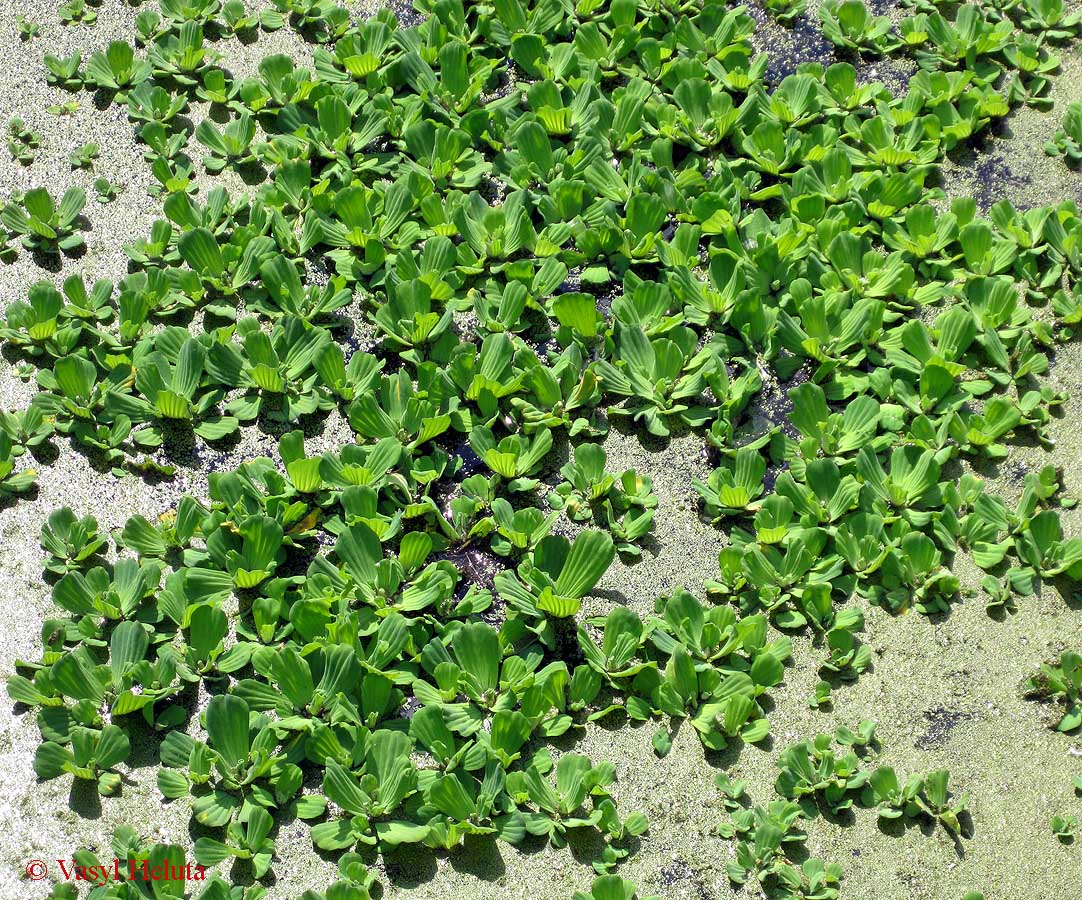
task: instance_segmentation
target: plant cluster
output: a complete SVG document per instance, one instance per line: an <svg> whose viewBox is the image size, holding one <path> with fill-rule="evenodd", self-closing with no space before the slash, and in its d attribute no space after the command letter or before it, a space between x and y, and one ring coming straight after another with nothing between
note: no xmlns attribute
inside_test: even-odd
<svg viewBox="0 0 1082 900"><path fill-rule="evenodd" d="M93 169L94 163L99 155L100 151L99 145L95 143L87 143L76 148L69 156L69 162L72 169L85 169L89 170Z"/></svg>
<svg viewBox="0 0 1082 900"><path fill-rule="evenodd" d="M589 893L577 892L573 895L573 900L636 900L637 894L637 888L632 882L615 875L603 875L595 879ZM656 896L640 897L639 900L659 900Z"/></svg>
<svg viewBox="0 0 1082 900"><path fill-rule="evenodd" d="M914 819L922 816L933 822L941 825L951 834L956 836L962 833L961 814L966 810L967 797L952 797L948 787L949 771L944 769L936 770L924 776L912 775L902 784L892 767L879 767L869 775L867 788L861 800L867 805L877 807L879 819Z"/></svg>
<svg viewBox="0 0 1082 900"><path fill-rule="evenodd" d="M772 900L837 900L843 876L842 866L806 855L802 847L808 835L799 827L804 817L800 804L791 801L776 800L764 806L743 808L744 792L742 782L731 782L724 776L719 776L718 783L726 797L725 805L734 810L731 821L719 824L718 831L723 837L737 838L735 859L725 865L730 882L737 885L752 885ZM804 859L799 863L793 862L794 857Z"/></svg>
<svg viewBox="0 0 1082 900"><path fill-rule="evenodd" d="M626 842L647 828L642 815L619 816L610 795L614 768L568 752L556 759L532 742L581 728L603 682L596 661L573 668L551 656L559 618L571 614L612 561L613 540L601 531L585 531L573 540L547 535L496 581L507 608L498 629L480 618L494 607L492 592L461 582L461 573L445 556L448 539L409 527L401 512L383 516L379 495L397 496L416 487L408 454L393 437L313 458L304 457L300 431L281 439L283 475L270 459L257 459L212 480L210 508L186 498L172 516L156 524L134 516L115 539L132 553L107 563L95 521L61 510L51 516L41 535L57 579L52 598L70 617L49 622L46 655L8 683L11 697L36 709L44 740L34 765L43 780L67 773L96 782L102 794L116 791L130 742L116 722L134 716L163 734L159 788L168 799L189 802L196 822L223 830L222 839L201 838L195 846L196 860L210 866L230 857L251 859L257 878L269 870L273 853L273 812L286 809L313 824L313 843L335 851L363 844L389 849L410 842L450 850L468 834L494 834L515 844L531 833L562 844L569 829L597 828L607 842L596 864L602 872L626 854ZM685 706L709 690L715 693L714 719L735 703L747 714L756 688L749 674L716 675L673 707L667 685L656 681L657 714L686 715ZM207 737L202 743L174 729L188 719L185 697L199 681L216 692L202 718ZM230 623L222 604L236 591L251 598L251 624ZM322 771L322 791L301 791L304 768ZM337 534L332 553L317 553L316 530ZM690 658L678 651L668 669L692 668ZM761 685L765 666L757 660L749 669ZM780 662L771 661L772 684L780 677ZM288 575L306 557L308 569Z"/></svg>
<svg viewBox="0 0 1082 900"><path fill-rule="evenodd" d="M16 117L9 120L8 125L9 138L8 143L8 149L12 159L25 166L31 164L35 157L35 152L40 146L41 137L40 133L30 130L22 119Z"/></svg>
<svg viewBox="0 0 1082 900"><path fill-rule="evenodd" d="M1039 672L1027 679L1023 689L1028 698L1061 705L1063 709L1056 713L1054 727L1061 732L1072 732L1082 726L1082 654L1065 650L1058 662L1043 664Z"/></svg>
<svg viewBox="0 0 1082 900"><path fill-rule="evenodd" d="M0 417L0 491L26 490L34 477L14 460L59 433L115 468L167 474L173 437L220 443L255 421L282 433L277 455L211 475L207 501L187 497L157 523L136 515L116 536L115 560L93 520L60 510L42 531L61 616L44 624L42 659L22 662L8 693L35 711L43 740L34 764L42 779L69 773L113 794L130 747L124 724L162 733L159 789L214 833L196 841L198 862L246 861L258 879L271 872L280 817L310 821L312 842L327 852L417 844L450 851L471 835L562 843L577 829L595 832L595 900L629 897L634 888L611 873L647 827L644 815L616 810L613 766L548 744L608 714L655 722L654 749L664 756L683 718L709 751L769 734L763 695L782 681L791 640L770 630L812 629L824 651L823 678L855 678L870 661L854 596L899 611L943 612L960 587L949 563L960 550L985 570L990 603L1032 591L1038 579L1082 577L1082 540L1064 538L1054 469L1029 473L1014 509L948 464L1000 458L1016 436L1047 442L1046 423L1063 398L1041 381L1055 347L1082 319L1082 219L1073 203L1020 212L1004 200L982 216L971 199L937 209L936 162L1022 101L1039 95L1050 57L1014 36L1010 21L920 12L896 38L859 0L823 4L824 32L841 47L915 54L921 67L903 97L859 80L854 65L806 63L773 87L751 45L752 17L722 4L416 0L422 22L403 28L388 9L359 23L327 0L280 0L262 28L290 23L317 42L311 68L275 54L244 80L227 72L211 39L257 26L237 2L165 0L137 14L135 45L118 40L89 57L45 55L48 81L69 90L92 89L124 107L144 148L164 214L128 251L132 272L119 282L41 281L6 311L0 334L41 388L29 409ZM703 601L682 589L660 599L648 620L621 606L587 621L573 621L619 551L634 559L658 504L648 477L610 473L600 440L612 423L663 439L690 428L711 447L715 469L694 487L729 539ZM836 897L840 867L786 857L809 797L839 808L855 800L959 829L945 770L905 782L861 764L873 730L864 726L787 750L776 803L736 814L734 882L757 878L785 897ZM84 192L36 189L5 206L0 221L30 249L77 251ZM349 423L355 442L309 457L299 427L335 410ZM195 190L195 169L238 171L259 184L248 194ZM1024 19L1051 43L1068 37L1074 20L1035 0ZM372 875L350 854L329 900L364 898ZM464 571L469 553L489 554L499 570L488 584ZM198 100L225 114L190 127L186 112ZM764 425L763 394L780 397L785 411ZM125 852L171 854L124 835ZM213 695L192 729L196 688ZM832 682L821 681L812 703L828 703Z"/></svg>
<svg viewBox="0 0 1082 900"><path fill-rule="evenodd" d="M765 0L763 6L775 19L784 24L791 24L804 14L807 4L807 0Z"/></svg>
<svg viewBox="0 0 1082 900"><path fill-rule="evenodd" d="M1072 733L1082 726L1082 654L1069 650L1063 652L1057 662L1043 664L1038 672L1026 679L1022 686L1023 694L1027 699L1053 704L1056 708L1051 716L1051 725L1060 733ZM1062 844L1073 844L1078 828L1078 818L1069 814L1056 814L1051 819L1051 831ZM1073 787L1076 794L1082 797L1082 774L1073 778Z"/></svg>
<svg viewBox="0 0 1082 900"><path fill-rule="evenodd" d="M1076 817L1069 815L1063 816L1057 815L1052 817L1051 822L1051 827L1054 834L1061 843L1066 844L1072 844L1077 833L1078 825L1078 821Z"/></svg>
<svg viewBox="0 0 1082 900"><path fill-rule="evenodd" d="M799 743L786 748L778 758L777 765L781 769L775 784L775 791L785 799L797 801L809 816L814 815L820 803L836 814L852 806L855 792L859 792L868 782L868 770L861 765L863 756L875 742L875 722L863 721L855 732L842 725L833 735L819 734L813 740ZM806 797L812 802L803 803Z"/></svg>
<svg viewBox="0 0 1082 900"><path fill-rule="evenodd" d="M1075 102L1070 104L1062 122L1062 126L1055 134L1053 140L1045 145L1046 152L1050 155L1064 155L1069 162L1076 165L1082 162L1082 102Z"/></svg>
<svg viewBox="0 0 1082 900"><path fill-rule="evenodd" d="M643 623L635 612L625 607L614 608L604 619L588 620L589 625L600 627L603 639L597 644L584 624L578 627L578 643L599 689L603 686L627 698L621 703L616 701L590 714L592 719L602 718L621 708L631 719L643 721L665 715L671 720L688 719L706 750L721 750L735 739L757 743L769 734L769 724L757 699L784 679L784 663L790 655L790 639L783 637L767 642L767 619L761 615L738 617L730 606L705 606L687 591L682 590L658 600L656 609L660 615ZM657 754L664 757L671 747L671 733L664 727L654 734L653 743ZM496 589L503 591L499 575Z"/></svg>
<svg viewBox="0 0 1082 900"><path fill-rule="evenodd" d="M70 26L79 25L91 26L96 23L98 14L96 8L98 4L89 2L85 0L67 0L58 7L58 15L62 24Z"/></svg>
<svg viewBox="0 0 1082 900"><path fill-rule="evenodd" d="M39 36L41 25L28 19L25 15L17 14L15 20L19 33L20 38L24 43Z"/></svg>
<svg viewBox="0 0 1082 900"><path fill-rule="evenodd" d="M78 110L79 106L78 101L68 101L62 104L53 104L45 108L50 115L61 116L71 116Z"/></svg>
<svg viewBox="0 0 1082 900"><path fill-rule="evenodd" d="M38 187L11 199L9 203L0 209L0 221L7 231L7 240L18 238L27 249L55 254L59 252L73 253L85 247L84 237L78 233L80 215L86 201L85 191L77 187L69 188L57 203L46 188Z"/></svg>
<svg viewBox="0 0 1082 900"><path fill-rule="evenodd" d="M872 769L867 763L876 743L874 723L865 721L854 730L841 725L833 735L823 733L808 741L789 746L778 757L779 774L774 788L780 798L764 806L748 806L744 783L722 774L716 778L722 805L731 818L717 827L721 836L736 839L735 859L727 864L728 877L735 884L757 884L768 897L780 900L832 900L839 896L842 868L815 858L805 858L803 822L827 810L834 816L856 805L878 811L879 819L922 819L941 824L954 837L963 832L959 817L966 807L966 797L953 798L948 788L949 772L941 769L923 776L913 775L901 785L893 768L884 766ZM803 858L799 867L792 860Z"/></svg>
<svg viewBox="0 0 1082 900"><path fill-rule="evenodd" d="M948 787L949 771L937 770L924 776L912 775L901 784L894 769L886 765L871 769L864 762L875 742L875 723L862 722L855 732L843 726L832 735L819 734L812 741L796 744L786 749L777 760L780 771L775 787L780 796L798 803L806 818L814 817L820 809L827 809L835 815L852 807L855 802L866 808L876 808L880 819L923 818L942 825L950 834L959 835L963 829L958 817L966 810L966 797L952 798Z"/></svg>
<svg viewBox="0 0 1082 900"><path fill-rule="evenodd" d="M1024 102L1038 109L1050 109L1052 104L1048 94L1052 76L1058 71L1060 60L1053 47L1075 40L1082 26L1082 14L1070 11L1064 0L1027 0L1018 3L988 0L956 6L953 21L944 5L926 0L905 4L916 7L916 14L902 18L896 28L886 16L873 16L864 0L830 0L819 8L823 35L843 53L858 53L874 57L907 56L914 58L923 70L952 72L958 83L984 88L1002 85L1011 104ZM783 22L791 23L796 16L784 0L777 0L767 8L787 11L776 17Z"/></svg>
<svg viewBox="0 0 1082 900"><path fill-rule="evenodd" d="M563 466L559 472L565 481L557 485L548 502L556 509L564 509L573 521L592 521L609 528L617 542L617 548L622 555L632 559L642 553L634 541L642 539L651 528L657 500L650 478L638 476L634 470L627 470L618 478L606 470L607 457L602 444L584 443L574 449L574 460Z"/></svg>
<svg viewBox="0 0 1082 900"><path fill-rule="evenodd" d="M93 184L96 194L95 199L101 204L106 205L114 201L121 192L125 189L125 185L111 181L105 177L100 177L95 179Z"/></svg>

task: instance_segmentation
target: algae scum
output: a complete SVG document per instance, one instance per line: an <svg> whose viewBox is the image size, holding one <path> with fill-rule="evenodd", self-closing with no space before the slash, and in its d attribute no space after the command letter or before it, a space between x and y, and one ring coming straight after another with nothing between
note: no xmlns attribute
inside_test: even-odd
<svg viewBox="0 0 1082 900"><path fill-rule="evenodd" d="M324 0L164 0L132 8L70 2L9 16L7 51L33 82L3 87L10 114L4 226L6 410L0 418L0 513L14 625L3 645L11 700L3 750L10 878L20 897L362 900L369 897L641 897L1082 898L1076 831L1082 814L1082 620L1079 613L1077 327L1082 318L1078 13L1058 0L893 6L772 0L755 9L711 3L416 0L415 10L347 10ZM76 863L98 883L68 880Z"/></svg>

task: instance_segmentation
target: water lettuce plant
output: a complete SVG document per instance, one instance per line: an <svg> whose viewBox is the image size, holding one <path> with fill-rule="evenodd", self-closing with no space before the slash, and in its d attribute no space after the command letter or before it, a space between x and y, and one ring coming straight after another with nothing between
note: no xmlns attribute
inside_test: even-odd
<svg viewBox="0 0 1082 900"><path fill-rule="evenodd" d="M1064 155L1066 159L1077 165L1082 159L1082 103L1074 102L1069 106L1062 123L1062 127L1057 131L1052 141L1045 145L1045 151L1051 155Z"/></svg>
<svg viewBox="0 0 1082 900"><path fill-rule="evenodd" d="M78 233L78 219L87 199L82 188L72 187L67 190L57 204L46 188L35 188L25 193L18 202L12 201L0 210L0 220L13 238L18 237L25 248L55 253L59 251L70 253L80 250L85 244L83 236Z"/></svg>
<svg viewBox="0 0 1082 900"><path fill-rule="evenodd" d="M1048 663L1041 666L1040 672L1027 679L1024 688L1027 696L1043 701L1052 701L1065 707L1058 715L1054 725L1057 731L1071 732L1082 726L1082 656L1072 651L1064 651L1058 663Z"/></svg>

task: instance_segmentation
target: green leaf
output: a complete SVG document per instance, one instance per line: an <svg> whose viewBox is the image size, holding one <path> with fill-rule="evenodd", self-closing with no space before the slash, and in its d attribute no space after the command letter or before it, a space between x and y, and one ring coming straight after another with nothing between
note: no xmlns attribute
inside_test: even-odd
<svg viewBox="0 0 1082 900"><path fill-rule="evenodd" d="M599 317L595 298L591 295L585 293L567 292L557 296L551 305L553 313L561 325L568 327L578 335L588 340L594 339L598 333Z"/></svg>
<svg viewBox="0 0 1082 900"><path fill-rule="evenodd" d="M56 743L46 742L40 745L36 751L33 766L38 778L42 780L48 780L58 777L66 772L72 761L71 752Z"/></svg>
<svg viewBox="0 0 1082 900"><path fill-rule="evenodd" d="M144 659L150 640L145 628L137 622L125 621L116 627L110 640L110 664L114 685L119 687L132 668Z"/></svg>
<svg viewBox="0 0 1082 900"><path fill-rule="evenodd" d="M211 279L220 279L226 270L220 248L213 234L206 228L200 227L184 233L180 238L177 247L181 256L191 269L203 277Z"/></svg>
<svg viewBox="0 0 1082 900"><path fill-rule="evenodd" d="M500 661L502 653L497 632L487 624L479 622L462 625L456 633L452 644L456 658L463 671L470 679L479 694L494 690L498 683Z"/></svg>
<svg viewBox="0 0 1082 900"><path fill-rule="evenodd" d="M109 724L104 726L98 739L94 754L96 765L102 769L112 768L127 759L130 752L130 742L128 736L117 725Z"/></svg>
<svg viewBox="0 0 1082 900"><path fill-rule="evenodd" d="M751 677L755 684L762 688L774 687L784 679L784 667L782 663L772 652L760 652L755 658L750 671Z"/></svg>
<svg viewBox="0 0 1082 900"><path fill-rule="evenodd" d="M597 583L608 569L615 555L614 545L611 537L608 533L592 530L588 530L581 533L573 542L562 567L553 589L558 596L579 599L586 595Z"/></svg>
<svg viewBox="0 0 1082 900"><path fill-rule="evenodd" d="M668 730L664 728L659 728L654 734L652 738L652 743L655 753L660 757L666 757L672 748L672 737Z"/></svg>
<svg viewBox="0 0 1082 900"><path fill-rule="evenodd" d="M375 828L382 848L392 849L404 843L419 843L424 841L428 836L430 830L428 825L421 825L403 821L375 822Z"/></svg>
<svg viewBox="0 0 1082 900"><path fill-rule="evenodd" d="M249 708L247 703L238 697L228 694L222 694L212 697L205 712L206 726L210 744L220 755L227 766L234 770L247 761L250 754L249 721Z"/></svg>
<svg viewBox="0 0 1082 900"><path fill-rule="evenodd" d="M197 839L193 846L194 857L199 864L206 867L213 866L233 856L233 852L226 844L212 838L204 836Z"/></svg>
<svg viewBox="0 0 1082 900"><path fill-rule="evenodd" d="M137 515L128 519L121 534L121 540L124 545L144 556L159 557L164 556L168 548L166 543L161 534L145 517Z"/></svg>

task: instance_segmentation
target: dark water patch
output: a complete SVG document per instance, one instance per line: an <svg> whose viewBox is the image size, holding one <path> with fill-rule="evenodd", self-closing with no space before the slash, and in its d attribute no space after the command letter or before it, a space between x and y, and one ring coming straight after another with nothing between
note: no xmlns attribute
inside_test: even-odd
<svg viewBox="0 0 1082 900"><path fill-rule="evenodd" d="M783 32L790 39L772 52L766 75L767 82L772 85L777 85L786 76L794 73L801 63L812 61L818 62L827 67L840 60L833 44L825 38L818 24L801 17Z"/></svg>
<svg viewBox="0 0 1082 900"><path fill-rule="evenodd" d="M462 434L452 443L446 447L447 451L452 457L458 456L462 462L458 480L460 481L475 474L487 472L487 468L485 464L476 453L466 434Z"/></svg>
<svg viewBox="0 0 1082 900"><path fill-rule="evenodd" d="M782 25L768 12L758 4L748 3L746 10L756 23L756 30L751 39L756 52L768 52L769 59L764 79L768 87L775 87L788 75L793 74L801 63L813 61L829 66L838 60L834 47L824 36L817 22L802 16L787 25Z"/></svg>
<svg viewBox="0 0 1082 900"><path fill-rule="evenodd" d="M463 576L456 585L452 598L455 604L461 602L472 588L479 587L494 593L491 604L488 608L477 614L480 619L491 627L498 629L506 622L507 615L505 602L495 595L494 586L494 576L508 567L508 561L480 547L450 548L435 556L432 561L444 560L451 562Z"/></svg>
<svg viewBox="0 0 1082 900"><path fill-rule="evenodd" d="M421 703L416 697L410 696L405 699L397 711L397 717L403 719L410 720L421 707Z"/></svg>
<svg viewBox="0 0 1082 900"><path fill-rule="evenodd" d="M582 651L574 624L574 619L570 620L557 620L554 630L555 644L554 650L556 658L564 661L570 671L579 665L587 663Z"/></svg>
<svg viewBox="0 0 1082 900"><path fill-rule="evenodd" d="M990 207L1000 200L1011 195L1016 189L1030 185L1032 181L1032 176L1013 171L1010 163L999 154L987 157L978 157L971 170L976 176L973 186L973 194L982 213L987 213Z"/></svg>
<svg viewBox="0 0 1082 900"><path fill-rule="evenodd" d="M880 81L891 93L894 97L904 97L908 92L911 79L918 73L919 67L913 59L904 57L886 57L859 64L853 63L857 71L858 84L864 85Z"/></svg>
<svg viewBox="0 0 1082 900"><path fill-rule="evenodd" d="M1020 486L1024 483L1024 480L1029 471L1028 465L1019 460L1008 462L1003 468L1003 474L1013 483Z"/></svg>
<svg viewBox="0 0 1082 900"><path fill-rule="evenodd" d="M460 582L456 590L456 600L462 599L469 587L475 585L492 590L494 576L506 567L505 561L493 554L479 547L471 547L462 549L450 549L435 558L449 561L466 577Z"/></svg>
<svg viewBox="0 0 1082 900"><path fill-rule="evenodd" d="M875 16L887 15L897 7L897 4L891 0L866 0L865 4L869 11Z"/></svg>
<svg viewBox="0 0 1082 900"><path fill-rule="evenodd" d="M949 741L951 733L959 724L972 720L974 716L970 713L959 710L952 710L941 706L923 713L923 717L929 723L926 731L914 740L914 747L921 750L929 750L941 748Z"/></svg>
<svg viewBox="0 0 1082 900"><path fill-rule="evenodd" d="M419 25L423 22L425 17L413 8L412 4L406 0L388 0L384 5L395 13L400 27L411 27Z"/></svg>
<svg viewBox="0 0 1082 900"><path fill-rule="evenodd" d="M664 887L672 887L682 882L687 882L700 900L708 900L713 896L711 892L707 890L698 873L684 859L677 859L662 867L659 873L659 880Z"/></svg>
<svg viewBox="0 0 1082 900"><path fill-rule="evenodd" d="M610 285L605 287L602 291L596 294L596 299L598 311L608 320L612 320L612 307L615 300L624 293L622 289L619 285Z"/></svg>
<svg viewBox="0 0 1082 900"><path fill-rule="evenodd" d="M794 440L800 440L800 434L788 419L794 407L788 392L808 381L811 373L807 366L802 366L787 379L783 381L777 377L772 370L760 369L763 382L760 391L748 406L748 414L753 423L758 419L761 425L767 424L771 427L779 427L786 436Z"/></svg>
<svg viewBox="0 0 1082 900"><path fill-rule="evenodd" d="M786 462L781 464L768 466L763 478L764 495L772 492L780 475L789 470L790 465Z"/></svg>
<svg viewBox="0 0 1082 900"><path fill-rule="evenodd" d="M1001 199L1015 197L1021 190L1033 184L1033 176L1029 173L1016 169L1010 157L1011 142L1015 135L1007 118L992 123L964 143L958 145L948 155L948 159L960 170L967 192L973 197L982 213L987 214L989 208Z"/></svg>

